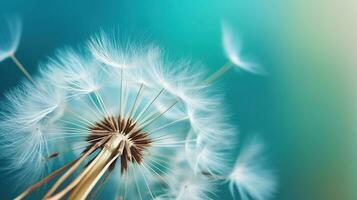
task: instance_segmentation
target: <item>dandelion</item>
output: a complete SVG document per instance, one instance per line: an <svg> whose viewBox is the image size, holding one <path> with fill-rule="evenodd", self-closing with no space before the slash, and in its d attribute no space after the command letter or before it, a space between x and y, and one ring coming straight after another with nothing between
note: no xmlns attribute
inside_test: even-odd
<svg viewBox="0 0 357 200"><path fill-rule="evenodd" d="M251 61L246 60L242 55L242 44L237 34L234 34L232 29L228 24L224 23L222 23L222 45L225 55L230 60L217 71L208 78L207 78L206 82L209 82L216 79L216 78L221 76L231 69L235 67L235 68L244 70L245 71L255 74L263 75L267 74L267 73L264 68L258 65L258 64Z"/></svg>
<svg viewBox="0 0 357 200"><path fill-rule="evenodd" d="M0 113L0 134L2 138L1 155L9 161L7 169L24 183L31 182L30 186L15 199L22 199L47 183L49 188L42 194L43 199L91 199L96 197L104 185L112 185L115 199L213 199L217 197L216 191L221 184L231 180L240 185L244 185L236 175L236 168L234 162L238 134L228 121L225 109L222 105L222 98L218 95L213 82L220 76L208 78L203 67L190 61L172 61L164 56L158 47L151 45L136 46L129 43L122 44L112 36L102 33L90 39L85 47L78 50L67 48L57 51L56 56L41 65L39 75L26 81L7 94ZM255 198L255 190L245 190ZM249 172L246 176L254 176L254 172ZM249 186L252 179L247 179Z"/></svg>
<svg viewBox="0 0 357 200"><path fill-rule="evenodd" d="M273 173L270 169L266 167L266 159L263 154L264 146L261 140L255 138L251 141L249 141L237 159L234 169L231 173L229 177L230 183L230 190L233 195L235 186L238 190L242 200L249 200L249 198L260 200L271 199L275 192L276 186L276 179Z"/></svg>
<svg viewBox="0 0 357 200"><path fill-rule="evenodd" d="M17 17L11 17L13 18L9 18L2 20L1 24L0 35L0 61L2 61L7 58L13 56L16 51L18 47L21 35L22 28L20 19Z"/></svg>
<svg viewBox="0 0 357 200"><path fill-rule="evenodd" d="M4 19L0 23L0 62L8 58L10 58L22 72L26 77L28 79L33 83L35 83L26 69L17 58L15 55L15 53L18 47L20 41L22 29L21 19L17 16L13 16L12 18L8 18Z"/></svg>

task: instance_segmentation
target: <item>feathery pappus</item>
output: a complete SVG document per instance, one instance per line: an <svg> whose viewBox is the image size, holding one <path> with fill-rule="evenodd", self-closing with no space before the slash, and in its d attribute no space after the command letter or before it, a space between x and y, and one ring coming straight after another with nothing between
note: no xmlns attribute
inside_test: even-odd
<svg viewBox="0 0 357 200"><path fill-rule="evenodd" d="M103 188L108 188L114 199L175 199L179 200L220 199L218 190L223 186L229 187L233 197L240 195L242 199L270 199L276 191L276 178L262 158L262 149L263 143L259 140L253 140L244 147L241 153L237 156L238 134L234 126L229 123L226 109L214 81L234 66L249 70L249 65L240 66L243 61L237 62L238 55L234 48L235 44L228 44L233 35L224 30L223 45L230 59L235 58L209 77L203 65L186 60L172 61L157 45L139 45L135 43L123 42L113 34L100 33L89 39L83 47L77 49L68 47L57 51L56 55L39 66L39 73L35 76L31 76L16 57L15 52L19 42L21 28L19 21L0 26L9 36L0 45L1 61L10 57L28 79L23 81L18 87L6 93L6 99L1 105L0 117L1 157L7 161L6 171L13 174L13 178L20 180L27 187L15 199L23 199L35 194L44 199L94 199Z"/></svg>

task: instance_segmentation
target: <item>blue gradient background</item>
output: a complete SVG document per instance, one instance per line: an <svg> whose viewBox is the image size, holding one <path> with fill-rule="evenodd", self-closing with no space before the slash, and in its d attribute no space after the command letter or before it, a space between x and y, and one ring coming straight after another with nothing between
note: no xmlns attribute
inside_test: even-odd
<svg viewBox="0 0 357 200"><path fill-rule="evenodd" d="M267 141L271 155L271 163L279 177L280 184L276 199L308 200L313 199L333 199L350 200L357 199L356 190L356 134L355 77L356 23L356 3L352 1L337 2L326 0L307 1L302 0L278 1L239 0L225 1L196 0L172 1L163 0L155 1L112 0L94 1L50 1L0 0L0 14L18 13L24 20L23 36L17 55L28 68L32 75L36 73L38 63L45 60L48 55L52 55L55 49L68 45L79 45L100 29L109 30L116 28L134 38L138 37L153 41L160 45L172 56L190 58L201 61L212 72L227 61L221 47L220 37L222 20L238 29L244 46L244 52L268 70L269 76L256 76L243 72L226 74L221 81L227 104L233 116L232 122L238 126L243 139L257 132ZM0 94L3 99L3 93L16 85L23 76L9 60L0 64ZM7 182L6 176L2 173L0 183L0 199L8 199L13 196L11 183Z"/></svg>

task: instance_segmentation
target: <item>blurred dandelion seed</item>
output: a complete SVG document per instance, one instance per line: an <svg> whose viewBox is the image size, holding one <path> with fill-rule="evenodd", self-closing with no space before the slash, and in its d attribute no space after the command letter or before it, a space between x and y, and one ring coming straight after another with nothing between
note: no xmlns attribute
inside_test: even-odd
<svg viewBox="0 0 357 200"><path fill-rule="evenodd" d="M0 24L0 62L8 58L10 58L16 65L26 77L28 79L33 83L34 83L33 79L32 78L26 69L15 56L15 53L18 47L20 41L22 30L22 25L21 20L18 16L14 16L10 18L4 18Z"/></svg>
<svg viewBox="0 0 357 200"><path fill-rule="evenodd" d="M115 185L115 199L215 199L218 185L229 179L231 190L235 185L243 198L251 197L261 199L269 199L275 186L274 178L267 173L262 174L253 164L260 151L250 146L239 156L235 166L234 161L238 135L233 127L229 124L222 103L212 82L224 74L233 64L228 64L208 78L202 66L188 61L172 61L165 58L159 48L152 45L137 47L129 43L122 44L112 36L102 33L90 39L87 46L79 52L69 48L59 51L56 57L40 67L40 75L33 80L26 71L22 70L32 83L25 81L16 89L11 91L6 95L7 101L0 114L0 134L2 138L2 155L11 162L7 169L23 182L37 180L54 164L60 167L23 191L16 199L19 200L29 196L32 192L50 181L54 182L42 197L46 199L77 199L94 198L105 183ZM7 51L17 65L23 67L14 55L19 41L14 41L16 45ZM252 188L256 181L264 181L262 185L256 189ZM36 82L36 88L31 84Z"/></svg>
<svg viewBox="0 0 357 200"><path fill-rule="evenodd" d="M233 195L234 193L234 187L236 187L240 195L242 200L249 200L250 198L260 200L268 199L272 198L275 192L276 188L276 179L272 171L268 167L267 169L266 159L264 155L264 145L262 141L258 138L254 138L246 144L243 149L241 153L237 159L234 169L229 177L230 183L230 190Z"/></svg>
<svg viewBox="0 0 357 200"><path fill-rule="evenodd" d="M14 16L10 18L5 18L1 21L0 34L0 61L2 61L15 53L18 47L20 41L22 29L20 17Z"/></svg>
<svg viewBox="0 0 357 200"><path fill-rule="evenodd" d="M228 24L224 23L222 23L222 46L225 54L229 60L229 62L228 62L216 71L216 72L206 79L206 83L209 83L213 81L231 69L235 67L236 67L254 74L264 75L268 74L267 73L264 68L263 68L257 64L243 59L242 56L242 45L237 34L234 34L232 29Z"/></svg>

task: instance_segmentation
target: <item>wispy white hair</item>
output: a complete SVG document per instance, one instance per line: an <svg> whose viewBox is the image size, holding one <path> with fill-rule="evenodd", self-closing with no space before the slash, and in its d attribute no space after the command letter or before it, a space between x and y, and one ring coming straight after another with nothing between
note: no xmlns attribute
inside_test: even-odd
<svg viewBox="0 0 357 200"><path fill-rule="evenodd" d="M53 58L41 68L42 73L50 79L51 79L56 86L67 92L68 98L90 93L99 89L101 76L104 72L101 72L99 68L100 64L95 60L86 52L77 52L72 48L66 48L57 51L55 59Z"/></svg>
<svg viewBox="0 0 357 200"><path fill-rule="evenodd" d="M18 47L21 35L22 30L22 26L20 18L17 16L11 16L13 17L6 18L2 18L0 21L0 62L7 58L15 53Z"/></svg>
<svg viewBox="0 0 357 200"><path fill-rule="evenodd" d="M94 57L99 61L109 66L121 69L132 67L138 64L138 60L141 56L139 55L144 55L145 47L141 47L141 48L137 45L132 45L133 42L125 41L120 41L117 36L115 32L108 34L102 31L100 33L90 39L88 43L88 47Z"/></svg>
<svg viewBox="0 0 357 200"><path fill-rule="evenodd" d="M202 174L195 174L187 163L187 157L183 152L178 152L172 161L171 165L176 167L171 169L168 175L168 181L170 182L170 186L169 190L166 194L159 196L163 199L189 200L198 200L205 199L210 200L216 198L217 183L212 179Z"/></svg>
<svg viewBox="0 0 357 200"><path fill-rule="evenodd" d="M264 200L271 199L276 191L277 183L276 177L271 169L267 167L266 158L264 155L264 145L262 141L258 138L254 138L244 146L242 151L238 157L234 168L229 177L230 192L234 195L236 187L242 200L247 200L251 199L260 200Z"/></svg>
<svg viewBox="0 0 357 200"><path fill-rule="evenodd" d="M190 121L192 128L189 137L195 138L196 144L188 143L186 145L186 149L193 165L196 173L208 173L213 176L220 175L227 175L233 166L232 157L234 157L234 151L238 144L238 131L228 123L228 117L223 113L225 109L217 105L217 106L214 112L201 112L194 115L190 115Z"/></svg>
<svg viewBox="0 0 357 200"><path fill-rule="evenodd" d="M191 175L190 177L185 180L184 180L177 184L179 186L178 193L176 199L179 200L189 200L187 199L194 200L199 200L204 199L208 200L213 199L209 196L212 195L214 190L214 185L209 178L202 176L197 176Z"/></svg>
<svg viewBox="0 0 357 200"><path fill-rule="evenodd" d="M242 44L239 38L236 33L234 35L232 28L225 23L223 23L222 26L222 45L225 53L228 59L235 65L239 68L246 71L257 74L266 74L266 73L265 69L260 66L256 63L246 60L242 57Z"/></svg>
<svg viewBox="0 0 357 200"><path fill-rule="evenodd" d="M9 163L6 169L11 172L18 171L15 176L27 181L40 176L45 172L46 166L44 159L49 154L49 148L46 140L52 136L48 130L52 123L62 115L63 107L62 91L53 88L48 80L44 79L35 87L31 82L25 82L17 88L7 93L6 96L7 101L1 105L3 109L0 113L0 134L2 138L1 154L4 158L9 159Z"/></svg>

